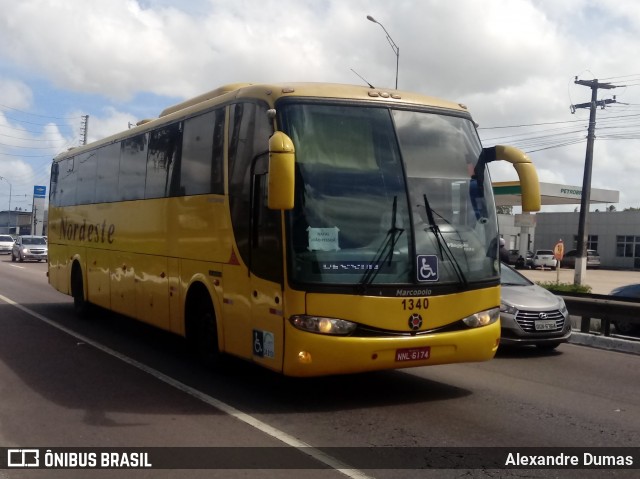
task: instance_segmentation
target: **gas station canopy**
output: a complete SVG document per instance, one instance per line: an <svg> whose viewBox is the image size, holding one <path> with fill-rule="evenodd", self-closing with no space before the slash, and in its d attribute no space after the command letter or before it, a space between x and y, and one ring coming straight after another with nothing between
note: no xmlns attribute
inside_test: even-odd
<svg viewBox="0 0 640 479"><path fill-rule="evenodd" d="M540 183L541 205L552 205L581 204L582 187L548 183ZM517 180L507 182L494 182L492 186L494 191L495 201L497 206L521 206L521 193L520 184ZM591 188L590 199L590 204L610 204L619 202L619 191Z"/></svg>

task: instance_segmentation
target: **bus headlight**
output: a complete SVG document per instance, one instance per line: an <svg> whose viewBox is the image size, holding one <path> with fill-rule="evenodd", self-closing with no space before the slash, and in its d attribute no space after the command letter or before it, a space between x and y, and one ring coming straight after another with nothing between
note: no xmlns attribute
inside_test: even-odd
<svg viewBox="0 0 640 479"><path fill-rule="evenodd" d="M475 328L489 325L495 322L499 319L499 308L491 308L491 309L476 313L463 319L463 321L467 326L471 328Z"/></svg>
<svg viewBox="0 0 640 479"><path fill-rule="evenodd" d="M291 324L297 328L305 331L323 334L334 335L348 335L356 329L356 323L340 319L332 318L303 315L295 315L290 318Z"/></svg>

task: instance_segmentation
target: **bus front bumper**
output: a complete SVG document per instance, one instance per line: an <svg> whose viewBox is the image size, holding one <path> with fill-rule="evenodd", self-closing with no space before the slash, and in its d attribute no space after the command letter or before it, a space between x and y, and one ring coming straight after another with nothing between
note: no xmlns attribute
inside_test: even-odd
<svg viewBox="0 0 640 479"><path fill-rule="evenodd" d="M379 370L405 368L453 363L486 361L493 358L498 348L500 337L500 321L487 326L465 330L408 337L345 337L317 334L298 330L287 321L285 327L284 374L291 376L315 376L345 374Z"/></svg>

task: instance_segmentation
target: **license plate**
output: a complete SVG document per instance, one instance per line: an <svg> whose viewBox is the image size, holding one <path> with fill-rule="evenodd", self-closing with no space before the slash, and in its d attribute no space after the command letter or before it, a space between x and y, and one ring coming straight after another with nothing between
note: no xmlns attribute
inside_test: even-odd
<svg viewBox="0 0 640 479"><path fill-rule="evenodd" d="M544 330L552 330L556 328L556 324L555 320L538 320L540 321L535 321L535 330L539 331Z"/></svg>
<svg viewBox="0 0 640 479"><path fill-rule="evenodd" d="M430 349L429 345L424 347L412 348L404 348L396 350L396 362L398 362L424 360L430 358Z"/></svg>

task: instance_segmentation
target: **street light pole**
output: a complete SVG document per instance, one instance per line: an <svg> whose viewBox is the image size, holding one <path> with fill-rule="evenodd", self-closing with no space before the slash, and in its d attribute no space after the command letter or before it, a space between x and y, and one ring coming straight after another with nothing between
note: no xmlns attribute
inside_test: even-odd
<svg viewBox="0 0 640 479"><path fill-rule="evenodd" d="M396 71L395 88L397 91L398 85L398 80L399 58L399 48L393 40L387 31L385 27L371 16L367 15L368 20L381 26L386 35L386 37L392 49L396 56Z"/></svg>
<svg viewBox="0 0 640 479"><path fill-rule="evenodd" d="M7 233L10 234L11 207L12 187L11 183L4 177L0 176L0 179L5 180L9 185L10 190L9 193L9 207L8 211L9 215L8 214L7 229Z"/></svg>

